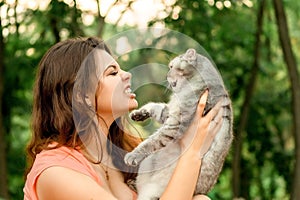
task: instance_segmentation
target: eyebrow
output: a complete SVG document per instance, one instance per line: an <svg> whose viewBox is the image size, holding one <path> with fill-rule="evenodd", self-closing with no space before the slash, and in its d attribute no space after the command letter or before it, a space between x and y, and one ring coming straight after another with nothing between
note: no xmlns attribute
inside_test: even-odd
<svg viewBox="0 0 300 200"><path fill-rule="evenodd" d="M111 68L113 68L115 71L117 68L117 66L113 64L109 65L105 70L106 71L110 69Z"/></svg>

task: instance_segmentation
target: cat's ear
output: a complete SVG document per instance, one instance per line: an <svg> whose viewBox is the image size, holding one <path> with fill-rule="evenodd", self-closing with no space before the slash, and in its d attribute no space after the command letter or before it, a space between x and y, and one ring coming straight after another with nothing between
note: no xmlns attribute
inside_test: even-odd
<svg viewBox="0 0 300 200"><path fill-rule="evenodd" d="M189 61L195 61L197 58L197 53L195 49L190 48L190 49L187 50L184 56L184 58L188 60Z"/></svg>

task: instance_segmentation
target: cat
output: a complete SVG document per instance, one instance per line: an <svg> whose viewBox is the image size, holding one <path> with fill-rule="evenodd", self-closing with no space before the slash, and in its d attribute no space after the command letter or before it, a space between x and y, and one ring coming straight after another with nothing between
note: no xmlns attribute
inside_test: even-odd
<svg viewBox="0 0 300 200"><path fill-rule="evenodd" d="M139 200L146 200L159 199L167 185L169 180L176 165L176 161L179 157L181 153L179 141L190 124L195 114L200 96L208 89L209 93L203 115L209 112L216 103L222 98L222 103L223 111L222 115L223 119L221 128L216 135L210 148L203 158L200 173L194 194L207 194L214 185L222 169L225 158L230 148L233 139L232 128L233 119L231 101L225 87L222 79L220 75L208 58L197 53L195 49L188 49L185 53L174 58L169 64L169 71L167 75L167 79L173 92L168 103L157 103L151 102L130 113L130 117L136 121L142 121L150 117L163 124L159 129L136 147L133 151L126 154L124 160L127 165L135 166L139 165L138 175L136 181L136 185Z"/></svg>

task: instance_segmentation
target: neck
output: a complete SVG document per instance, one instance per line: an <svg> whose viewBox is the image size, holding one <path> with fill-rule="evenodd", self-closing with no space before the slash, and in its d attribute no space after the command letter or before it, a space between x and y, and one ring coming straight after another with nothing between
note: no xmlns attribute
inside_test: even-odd
<svg viewBox="0 0 300 200"><path fill-rule="evenodd" d="M100 132L100 141L102 149L102 159L101 163L105 164L103 165L110 165L108 166L112 167L111 160L111 156L109 152L108 154L107 148L107 144L108 140L107 137L109 133L109 129L111 125L114 121L115 119L111 116L99 115L97 116Z"/></svg>
<svg viewBox="0 0 300 200"><path fill-rule="evenodd" d="M98 161L100 160L103 163L110 163L110 156L107 150L107 144L108 140L107 137L109 133L109 128L113 121L112 119L106 118L101 116L97 116L97 124L96 126L98 130L99 131L95 130L96 131L92 135L88 136L85 138L83 138L83 144L85 145L87 153L91 156L93 160Z"/></svg>
<svg viewBox="0 0 300 200"><path fill-rule="evenodd" d="M107 136L109 132L109 128L114 121L115 120L112 116L108 116L98 115L97 117L100 128L103 133Z"/></svg>

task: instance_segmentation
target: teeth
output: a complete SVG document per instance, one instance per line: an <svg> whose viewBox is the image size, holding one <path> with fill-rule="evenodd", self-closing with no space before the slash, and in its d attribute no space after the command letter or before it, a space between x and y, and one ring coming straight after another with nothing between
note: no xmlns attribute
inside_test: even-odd
<svg viewBox="0 0 300 200"><path fill-rule="evenodd" d="M125 93L129 94L133 93L132 92L131 88L127 88L125 91Z"/></svg>

